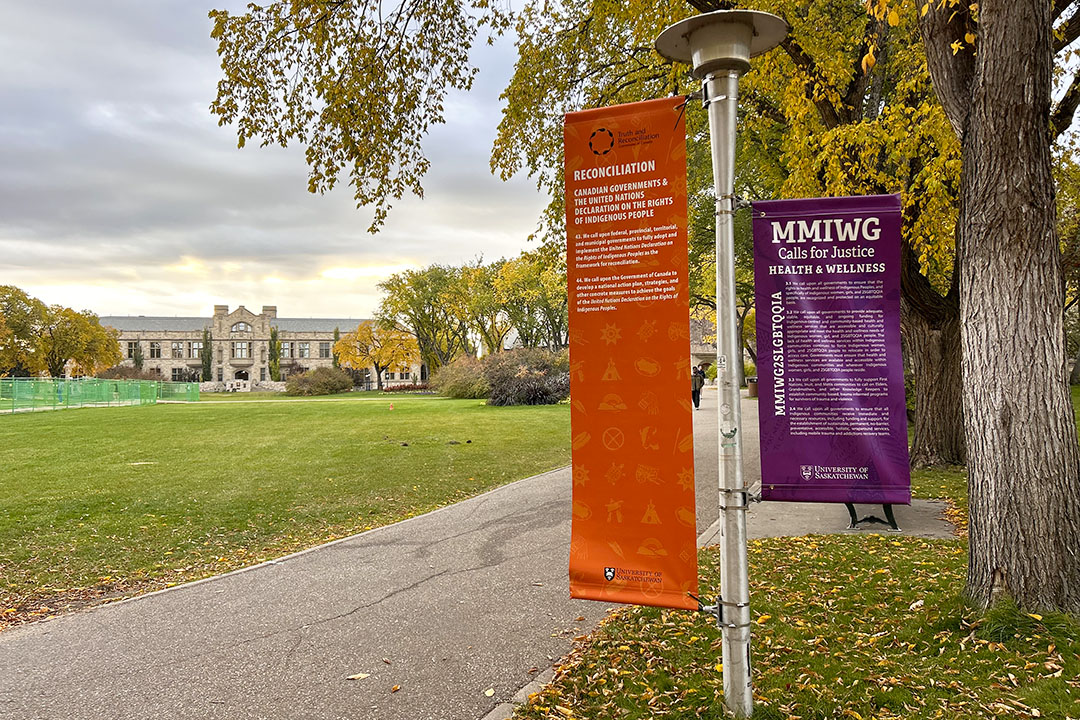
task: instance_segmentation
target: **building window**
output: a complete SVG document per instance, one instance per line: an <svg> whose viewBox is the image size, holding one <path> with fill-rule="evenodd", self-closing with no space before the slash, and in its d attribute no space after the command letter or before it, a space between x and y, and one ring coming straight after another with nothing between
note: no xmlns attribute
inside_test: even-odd
<svg viewBox="0 0 1080 720"><path fill-rule="evenodd" d="M238 322L232 326L231 331L234 332L251 332L251 326L244 322Z"/></svg>
<svg viewBox="0 0 1080 720"><path fill-rule="evenodd" d="M319 357L325 359L331 357L331 343L327 342L320 342L319 347Z"/></svg>
<svg viewBox="0 0 1080 720"><path fill-rule="evenodd" d="M217 370L217 381L222 383L223 379L223 370L220 366Z"/></svg>
<svg viewBox="0 0 1080 720"><path fill-rule="evenodd" d="M232 358L245 359L250 357L250 342L232 342Z"/></svg>
<svg viewBox="0 0 1080 720"><path fill-rule="evenodd" d="M403 369L400 374L400 379L403 380L409 380L410 378L410 371L407 369Z"/></svg>
<svg viewBox="0 0 1080 720"><path fill-rule="evenodd" d="M292 358L293 354L293 346L292 342L281 342L281 349L280 358Z"/></svg>
<svg viewBox="0 0 1080 720"><path fill-rule="evenodd" d="M310 343L306 342L299 342L298 345L298 358L310 358Z"/></svg>
<svg viewBox="0 0 1080 720"><path fill-rule="evenodd" d="M150 359L160 359L162 356L162 350L160 342L150 342Z"/></svg>
<svg viewBox="0 0 1080 720"><path fill-rule="evenodd" d="M173 341L171 344L171 355L173 359L183 359L183 342L179 341Z"/></svg>
<svg viewBox="0 0 1080 720"><path fill-rule="evenodd" d="M203 343L200 341L194 341L189 343L189 358L200 358L203 347Z"/></svg>
<svg viewBox="0 0 1080 720"><path fill-rule="evenodd" d="M260 369L260 381L265 382L267 378L267 371L265 367L264 367Z"/></svg>
<svg viewBox="0 0 1080 720"><path fill-rule="evenodd" d="M138 345L138 341L127 341L127 353L126 357L129 359L133 359L135 355L136 349Z"/></svg>
<svg viewBox="0 0 1080 720"><path fill-rule="evenodd" d="M171 378L173 382L179 382L183 381L183 372L184 372L182 368L172 368L171 373Z"/></svg>
<svg viewBox="0 0 1080 720"><path fill-rule="evenodd" d="M386 375L386 380L394 380L395 376L394 372L390 371L388 371L384 374Z"/></svg>

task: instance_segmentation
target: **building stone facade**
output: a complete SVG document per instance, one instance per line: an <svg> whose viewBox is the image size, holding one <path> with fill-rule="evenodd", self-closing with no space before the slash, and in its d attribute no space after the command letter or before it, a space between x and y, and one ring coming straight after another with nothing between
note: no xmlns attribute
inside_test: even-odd
<svg viewBox="0 0 1080 720"><path fill-rule="evenodd" d="M270 381L269 354L271 328L277 328L281 351L280 366L282 381L289 375L333 364L333 345L335 328L343 335L355 329L363 319L278 318L276 306L266 306L257 314L241 306L230 312L228 305L215 305L213 317L104 316L100 318L102 325L115 328L119 333L119 342L125 365L134 366L135 347L142 347L143 369L157 372L166 380L184 381L198 379L202 366L201 355L205 330L210 330L212 355L211 377L203 380L218 382L247 381L254 385ZM383 374L384 386L399 386L427 382L426 366L415 364L409 367L392 368ZM367 368L370 386L375 386L375 368Z"/></svg>

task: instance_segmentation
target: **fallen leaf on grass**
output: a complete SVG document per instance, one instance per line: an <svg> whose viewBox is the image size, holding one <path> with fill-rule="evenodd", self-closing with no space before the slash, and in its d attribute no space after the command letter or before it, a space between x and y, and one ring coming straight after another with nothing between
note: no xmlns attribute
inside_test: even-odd
<svg viewBox="0 0 1080 720"><path fill-rule="evenodd" d="M371 676L369 673L359 673L354 675L349 676L345 679L350 680L361 680Z"/></svg>

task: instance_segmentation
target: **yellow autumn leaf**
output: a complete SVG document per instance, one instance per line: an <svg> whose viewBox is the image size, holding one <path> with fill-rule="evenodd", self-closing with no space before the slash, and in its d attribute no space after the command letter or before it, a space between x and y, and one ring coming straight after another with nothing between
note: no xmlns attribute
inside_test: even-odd
<svg viewBox="0 0 1080 720"><path fill-rule="evenodd" d="M760 616L757 620L757 624L763 624L770 619L773 616L766 614Z"/></svg>
<svg viewBox="0 0 1080 720"><path fill-rule="evenodd" d="M1036 620L1036 621L1040 621L1044 618L1042 616L1038 614L1028 613L1028 616Z"/></svg>
<svg viewBox="0 0 1080 720"><path fill-rule="evenodd" d="M718 672L722 673L723 671L723 663L717 663L714 669Z"/></svg>
<svg viewBox="0 0 1080 720"><path fill-rule="evenodd" d="M895 9L891 9L888 15L888 24L894 27L899 25L899 17L898 13Z"/></svg>
<svg viewBox="0 0 1080 720"><path fill-rule="evenodd" d="M930 5L931 4L927 3L922 6L921 11L921 16L925 16L929 9Z"/></svg>
<svg viewBox="0 0 1080 720"><path fill-rule="evenodd" d="M950 46L954 55L958 53L963 47L963 43L958 40L953 42Z"/></svg>
<svg viewBox="0 0 1080 720"><path fill-rule="evenodd" d="M973 33L969 32L964 35L965 40L968 44L972 44L976 41L976 37Z"/></svg>
<svg viewBox="0 0 1080 720"><path fill-rule="evenodd" d="M391 693L395 693L399 691L402 687L399 685L394 685L391 690Z"/></svg>

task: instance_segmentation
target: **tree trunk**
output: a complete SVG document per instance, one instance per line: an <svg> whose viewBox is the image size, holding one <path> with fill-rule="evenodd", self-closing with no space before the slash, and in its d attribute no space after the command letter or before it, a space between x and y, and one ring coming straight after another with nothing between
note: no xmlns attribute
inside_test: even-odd
<svg viewBox="0 0 1080 720"><path fill-rule="evenodd" d="M941 465L964 465L966 461L966 447L962 407L962 385L959 307L933 322L905 302L903 316L904 335L914 375L915 397L915 414L913 438L911 448L911 464L913 468Z"/></svg>
<svg viewBox="0 0 1080 720"><path fill-rule="evenodd" d="M963 175L959 218L964 394L970 478L970 536L967 593L978 606L986 607L1009 595L1025 608L1080 612L1080 462L1075 424L1063 365L1062 262L1055 230L1055 203L1049 137L1052 51L1050 4L1044 0L984 0L979 7L979 42L963 146Z"/></svg>

